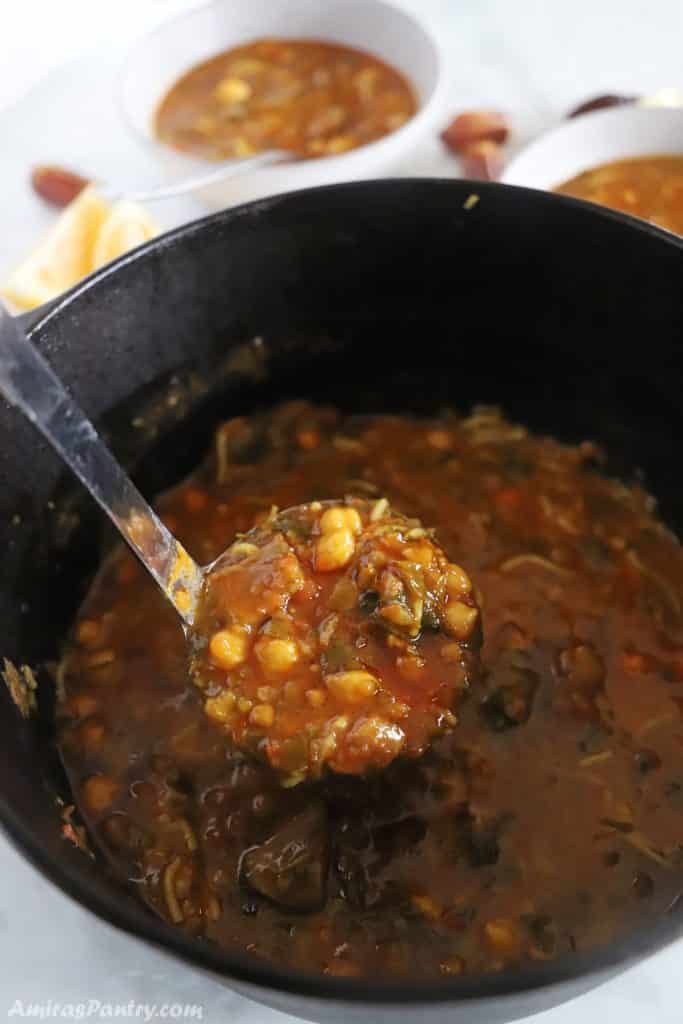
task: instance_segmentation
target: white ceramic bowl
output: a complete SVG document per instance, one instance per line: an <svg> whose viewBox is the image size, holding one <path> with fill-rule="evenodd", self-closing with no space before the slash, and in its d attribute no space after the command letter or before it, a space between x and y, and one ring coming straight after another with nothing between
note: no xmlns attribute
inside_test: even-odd
<svg viewBox="0 0 683 1024"><path fill-rule="evenodd" d="M683 154L683 109L626 105L579 116L564 122L523 149L508 165L501 179L505 183L547 190L553 189L577 175L598 165L622 159L650 155Z"/></svg>
<svg viewBox="0 0 683 1024"><path fill-rule="evenodd" d="M438 45L422 25L406 13L381 0L215 0L165 23L137 43L123 70L120 93L125 119L137 138L158 158L161 185L212 169L212 164L177 153L155 139L152 128L153 113L166 90L190 67L232 46L265 36L318 38L369 51L403 72L417 92L419 108L415 116L395 132L375 142L340 155L261 169L201 189L197 194L214 209L283 192L322 184L377 177L397 167L427 133L433 132L442 112L444 73Z"/></svg>

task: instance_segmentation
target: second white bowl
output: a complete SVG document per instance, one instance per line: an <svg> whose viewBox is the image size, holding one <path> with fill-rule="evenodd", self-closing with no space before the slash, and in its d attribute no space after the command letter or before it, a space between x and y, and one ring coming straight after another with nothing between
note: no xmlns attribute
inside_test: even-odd
<svg viewBox="0 0 683 1024"><path fill-rule="evenodd" d="M547 190L552 190L579 174L604 163L641 156L683 154L683 108L654 108L631 105L586 114L566 121L540 137L522 150L507 166L501 180L505 183Z"/></svg>

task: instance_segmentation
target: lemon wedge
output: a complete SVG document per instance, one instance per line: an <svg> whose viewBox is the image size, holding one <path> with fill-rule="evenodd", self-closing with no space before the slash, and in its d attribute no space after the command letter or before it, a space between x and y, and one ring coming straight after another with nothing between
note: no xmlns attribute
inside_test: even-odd
<svg viewBox="0 0 683 1024"><path fill-rule="evenodd" d="M62 212L43 240L10 275L0 290L4 298L17 310L28 310L52 299L104 264L114 259L157 234L159 229L146 210L131 201L120 200L112 205L105 201L93 186L88 186Z"/></svg>
<svg viewBox="0 0 683 1024"><path fill-rule="evenodd" d="M109 214L99 228L92 252L92 269L96 269L152 238L159 233L159 227L146 210L138 204L127 200L119 200L113 206Z"/></svg>

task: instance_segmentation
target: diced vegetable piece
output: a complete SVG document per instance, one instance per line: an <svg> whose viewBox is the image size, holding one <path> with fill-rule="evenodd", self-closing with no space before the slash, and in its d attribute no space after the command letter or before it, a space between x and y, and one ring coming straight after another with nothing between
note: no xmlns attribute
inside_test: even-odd
<svg viewBox="0 0 683 1024"><path fill-rule="evenodd" d="M300 911L313 911L324 903L329 851L325 809L321 803L311 805L288 822L263 843L247 851L243 860L243 878L250 888L283 908Z"/></svg>

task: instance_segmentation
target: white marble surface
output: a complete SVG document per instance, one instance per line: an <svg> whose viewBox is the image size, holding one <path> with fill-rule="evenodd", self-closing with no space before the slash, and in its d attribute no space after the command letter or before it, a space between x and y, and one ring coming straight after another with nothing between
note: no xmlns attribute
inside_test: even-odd
<svg viewBox="0 0 683 1024"><path fill-rule="evenodd" d="M474 105L500 106L512 112L519 142L551 123L562 111L585 96L604 91L654 91L669 84L683 87L683 2L674 0L402 0L435 26L450 58L452 111ZM181 6L183 0L117 0L117 4L80 0L4 0L0 5L0 132L3 139L0 163L0 273L31 244L47 216L25 187L26 170L33 160L86 159L95 172L138 170L131 153L122 153L116 138L87 128L96 111L96 100L112 76L127 38L144 21ZM15 1019L16 1000L34 1003L167 1003L202 1004L204 1020L270 1024L286 1018L253 1004L145 949L98 921L62 896L25 864L0 835L0 1018ZM617 1014L622 1024L681 1024L683 948L679 943L581 1000L534 1018L541 1024L594 1024ZM411 170L449 174L456 171L433 142L416 156ZM169 224L200 211L188 203L167 209L164 216ZM95 46L97 54L65 68L64 62Z"/></svg>

